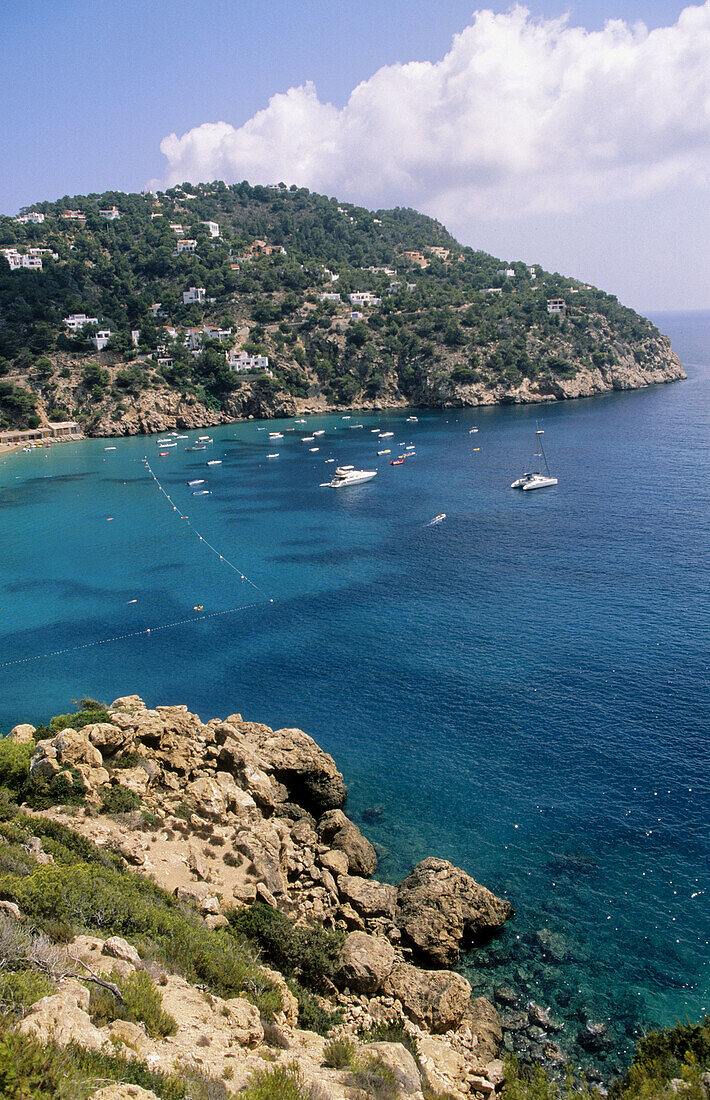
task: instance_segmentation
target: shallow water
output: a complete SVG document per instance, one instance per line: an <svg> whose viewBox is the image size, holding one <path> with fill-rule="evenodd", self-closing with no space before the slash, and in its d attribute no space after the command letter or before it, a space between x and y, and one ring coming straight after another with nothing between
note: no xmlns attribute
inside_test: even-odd
<svg viewBox="0 0 710 1100"><path fill-rule="evenodd" d="M406 413L312 417L273 445L266 424L246 423L213 430L209 452L185 452L185 440L161 459L155 437L71 444L0 460L2 542L0 664L68 648L67 653L1 667L0 728L67 710L72 698L140 693L149 703L185 702L205 719L236 711L273 725L299 725L335 755L349 782L349 811L381 847L380 877L396 880L428 853L448 857L515 904L518 914L498 940L463 965L478 990L511 983L567 1021L562 1044L571 1043L582 1018L613 1018L617 1050L624 1051L640 1026L709 1012L708 649L710 314L657 317L685 364L688 382L543 407L418 412L418 423L406 423ZM532 461L538 417L558 487L523 495L507 487ZM332 471L327 458L380 469L375 481L339 493L318 486ZM376 450L412 441L418 454L397 468ZM275 602L271 604L197 539L196 530ZM160 626L198 616L250 604L247 610L160 630ZM142 465L145 454L179 510L173 511ZM212 496L192 497L186 481L207 476ZM542 928L558 934L551 958L535 936ZM324 427L315 455L300 438ZM368 430L375 425L396 434L383 444ZM94 645L122 633L133 637ZM441 511L447 520L426 526Z"/></svg>

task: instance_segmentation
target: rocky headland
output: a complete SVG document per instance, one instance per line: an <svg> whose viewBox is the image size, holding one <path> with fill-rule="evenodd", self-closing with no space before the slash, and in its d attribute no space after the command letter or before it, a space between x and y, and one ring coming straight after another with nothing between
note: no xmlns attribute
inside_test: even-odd
<svg viewBox="0 0 710 1100"><path fill-rule="evenodd" d="M34 741L42 733L27 725L14 728L10 741L30 744L29 781L50 792L82 787L80 805L33 810L33 817L65 825L197 911L212 931L227 927L234 913L263 905L303 927L317 927L339 935L337 960L318 1000L337 1020L331 1035L364 1050L363 1036L396 1035L407 1040L367 1042L367 1053L389 1067L401 1095L486 1096L503 1084L502 1034L498 1010L484 997L473 997L469 982L453 969L461 950L494 934L514 914L511 906L444 859L426 858L397 886L376 880L376 850L343 810L347 789L333 759L300 729L275 730L235 715L205 723L183 706L147 707L136 695L115 700L101 721ZM31 1005L20 1026L23 1033L99 1049L109 1044L172 1073L188 1062L209 1076L229 1077L231 1089L245 1085L268 1051L271 1061L298 1064L304 1080L321 1087L320 1097L340 1098L373 1095L349 1084L353 1070L323 1065L327 1039L299 1025L299 1004L280 973L264 965L263 981L279 990L279 1008L268 1022L249 999L212 997L177 973L159 973L162 1005L178 1025L171 1037L152 1038L143 1026L120 1019L99 1027L90 1014L85 974L126 976L149 965L135 946L119 936L74 935L66 950L78 965L57 982L57 991ZM5 920L21 917L23 905L4 892ZM39 862L52 860L37 836L30 843Z"/></svg>

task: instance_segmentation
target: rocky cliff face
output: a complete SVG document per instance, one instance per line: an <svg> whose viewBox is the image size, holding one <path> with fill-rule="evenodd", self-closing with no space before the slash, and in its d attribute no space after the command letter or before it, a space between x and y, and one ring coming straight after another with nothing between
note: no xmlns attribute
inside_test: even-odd
<svg viewBox="0 0 710 1100"><path fill-rule="evenodd" d="M347 790L334 760L300 729L275 730L235 715L205 723L182 706L147 707L137 695L117 699L108 710L108 720L38 741L31 757L30 776L49 786L83 783L85 806L68 814L55 808L42 814L66 824L197 909L211 929L226 924L224 913L260 901L298 923L340 930L344 938L334 981L325 999L344 1013L337 1033L359 1045L361 1033L379 1027L403 1027L420 1063L399 1043L368 1044L367 1050L391 1068L399 1094L422 1098L423 1086L458 1099L490 1093L502 1083L501 1029L497 1011L485 998L473 998L468 980L449 969L464 944L497 931L513 914L512 907L445 860L424 859L398 887L373 879L378 860L374 848L343 811ZM298 1062L307 1081L318 1082L331 1100L362 1095L347 1088L347 1072L323 1068L324 1039L298 1028L295 1001L279 974L265 972L282 990L275 1051L274 1030L244 998L208 998L175 973L161 978L163 1007L174 1016L179 1029L171 1038L151 1038L141 1026L120 1020L101 1028L89 1018L87 989L73 975L61 983L57 993L36 1003L21 1026L24 1032L99 1049L110 1043L167 1070L194 1061L211 1074L222 1075L227 1068L236 1086L246 1082L266 1044L272 1058ZM77 936L70 950L95 976L117 969L129 975L144 966L140 953L122 940ZM110 816L99 811L111 790L138 795L145 816ZM19 725L10 737L27 744L33 728Z"/></svg>

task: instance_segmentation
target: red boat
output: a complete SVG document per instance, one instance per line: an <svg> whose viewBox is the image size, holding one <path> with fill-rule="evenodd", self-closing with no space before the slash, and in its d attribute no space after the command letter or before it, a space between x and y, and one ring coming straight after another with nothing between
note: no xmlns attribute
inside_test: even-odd
<svg viewBox="0 0 710 1100"><path fill-rule="evenodd" d="M397 466L404 464L404 459L402 458L398 458L398 459L390 461L390 465Z"/></svg>
<svg viewBox="0 0 710 1100"><path fill-rule="evenodd" d="M163 452L159 452L159 457L164 457L168 456L169 452L167 451Z"/></svg>

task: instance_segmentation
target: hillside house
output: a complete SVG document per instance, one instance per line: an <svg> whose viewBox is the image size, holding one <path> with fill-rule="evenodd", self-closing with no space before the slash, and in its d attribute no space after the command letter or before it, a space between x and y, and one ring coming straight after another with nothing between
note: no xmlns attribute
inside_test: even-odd
<svg viewBox="0 0 710 1100"><path fill-rule="evenodd" d="M381 298L375 296L368 291L350 293L348 297L351 304L357 306L376 306L381 304Z"/></svg>
<svg viewBox="0 0 710 1100"><path fill-rule="evenodd" d="M98 325L98 318L89 316L85 314L73 314L68 317L63 319L65 326L75 333L81 331L85 326L94 324Z"/></svg>
<svg viewBox="0 0 710 1100"><path fill-rule="evenodd" d="M193 239L184 238L177 241L177 256L183 253L194 254L197 246L197 241Z"/></svg>
<svg viewBox="0 0 710 1100"><path fill-rule="evenodd" d="M26 253L20 253L14 248L4 248L1 251L8 263L11 270L27 269L34 270L42 270L42 262L41 255L36 254L42 250L30 250Z"/></svg>
<svg viewBox="0 0 710 1100"><path fill-rule="evenodd" d="M332 292L324 292L319 295L319 301L324 302L341 302L341 297L340 293Z"/></svg>
<svg viewBox="0 0 710 1100"><path fill-rule="evenodd" d="M90 342L93 344L97 351L104 350L112 335L111 330L107 329L103 329L98 331L95 335L89 337Z"/></svg>
<svg viewBox="0 0 710 1100"><path fill-rule="evenodd" d="M371 266L367 269L371 272L377 274L383 274L388 276L393 277L397 275L397 270L390 267L384 266Z"/></svg>
<svg viewBox="0 0 710 1100"><path fill-rule="evenodd" d="M82 212L78 210L73 210L69 209L62 212L61 217L66 220L76 221L82 223L86 223L86 215Z"/></svg>
<svg viewBox="0 0 710 1100"><path fill-rule="evenodd" d="M484 290L484 293L489 294L498 295L502 295L502 288L498 287L489 287Z"/></svg>
<svg viewBox="0 0 710 1100"><path fill-rule="evenodd" d="M497 270L497 274L502 277L509 278L515 277L515 270L509 267L505 267Z"/></svg>
<svg viewBox="0 0 710 1100"><path fill-rule="evenodd" d="M238 373L242 373L263 370L267 370L269 363L268 356L262 355L249 355L246 351L242 350L238 352L232 350L227 359L228 366L234 371Z"/></svg>
<svg viewBox="0 0 710 1100"><path fill-rule="evenodd" d="M45 219L45 214L37 211L31 211L22 215L18 215L15 219L15 221L21 224L42 224Z"/></svg>
<svg viewBox="0 0 710 1100"><path fill-rule="evenodd" d="M205 288L193 286L183 293L182 297L184 305L194 304L204 302L206 293Z"/></svg>
<svg viewBox="0 0 710 1100"><path fill-rule="evenodd" d="M536 265L531 265L527 268L530 278L534 280L537 276Z"/></svg>
<svg viewBox="0 0 710 1100"><path fill-rule="evenodd" d="M155 319L166 316L165 312L162 308L161 303L157 302L149 305L149 311Z"/></svg>
<svg viewBox="0 0 710 1100"><path fill-rule="evenodd" d="M548 314L565 314L567 308L565 299L561 298L547 299L547 310Z"/></svg>
<svg viewBox="0 0 710 1100"><path fill-rule="evenodd" d="M120 219L121 214L117 207L113 206L111 208L105 209L99 209L99 215L107 221L112 221Z"/></svg>
<svg viewBox="0 0 710 1100"><path fill-rule="evenodd" d="M404 259L411 263L423 268L428 266L429 262L421 252L417 250L405 250L403 254Z"/></svg>
<svg viewBox="0 0 710 1100"><path fill-rule="evenodd" d="M206 227L209 233L212 238L218 238L220 235L220 229L219 224L213 221L202 221L200 224Z"/></svg>
<svg viewBox="0 0 710 1100"><path fill-rule="evenodd" d="M428 246L426 251L442 261L447 261L450 257L451 254L449 249L439 246Z"/></svg>

